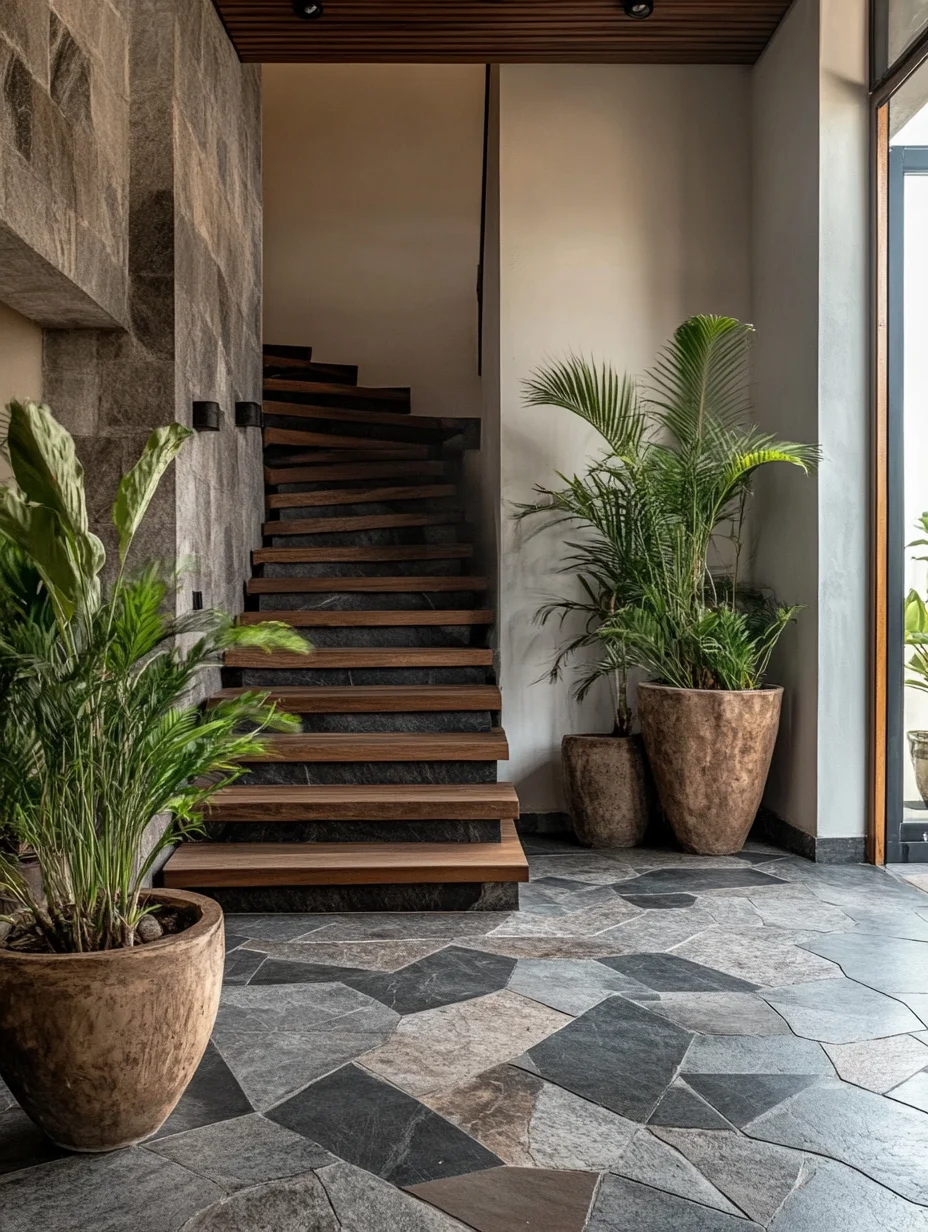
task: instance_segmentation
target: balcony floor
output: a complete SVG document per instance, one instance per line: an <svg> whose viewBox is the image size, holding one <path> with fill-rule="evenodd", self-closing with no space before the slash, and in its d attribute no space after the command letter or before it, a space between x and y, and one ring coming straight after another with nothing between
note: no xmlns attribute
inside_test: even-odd
<svg viewBox="0 0 928 1232"><path fill-rule="evenodd" d="M533 871L518 913L228 916L227 984L212 1044L189 1090L156 1139L107 1156L67 1156L46 1144L0 1086L0 1227L5 1232L233 1232L517 1232L663 1232L672 1227L697 1232L928 1230L928 896L873 867L818 866L755 843L741 857L701 858L654 850L590 852L539 836L526 841Z"/></svg>

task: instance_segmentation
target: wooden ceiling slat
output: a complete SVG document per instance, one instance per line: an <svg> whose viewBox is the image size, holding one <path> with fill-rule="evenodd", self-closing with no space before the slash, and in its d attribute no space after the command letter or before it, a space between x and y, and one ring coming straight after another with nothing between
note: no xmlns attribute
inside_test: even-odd
<svg viewBox="0 0 928 1232"><path fill-rule="evenodd" d="M655 0L655 13L649 21L635 22L624 16L619 0L327 0L325 17L310 23L294 16L291 0L213 0L242 60L253 62L495 62L684 62L753 63L760 55L789 6L790 0Z"/></svg>

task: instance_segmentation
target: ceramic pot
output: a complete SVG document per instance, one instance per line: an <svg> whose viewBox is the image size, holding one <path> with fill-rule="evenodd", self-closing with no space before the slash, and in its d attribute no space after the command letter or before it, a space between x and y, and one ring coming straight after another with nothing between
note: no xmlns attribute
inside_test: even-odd
<svg viewBox="0 0 928 1232"><path fill-rule="evenodd" d="M745 691L695 690L673 688L649 683L638 686L638 707L644 741L659 800L683 850L706 855L734 854L741 851L759 809L778 732L783 690L779 687Z"/></svg>
<svg viewBox="0 0 928 1232"><path fill-rule="evenodd" d="M911 757L918 789L923 801L928 805L928 731L910 731L908 737Z"/></svg>
<svg viewBox="0 0 928 1232"><path fill-rule="evenodd" d="M562 740L563 777L568 807L576 836L582 844L596 848L619 848L635 846L643 840L652 811L652 789L642 742L639 735L625 738L597 735L567 735Z"/></svg>
<svg viewBox="0 0 928 1232"><path fill-rule="evenodd" d="M221 907L211 899L179 890L156 890L146 896L167 905L198 909L200 919L185 931L133 948L81 954L27 954L0 949L0 1074L24 1110L56 1144L73 1151L100 1152L132 1145L154 1134L169 1116L191 1079L205 1051L217 1013L223 973L224 945Z"/></svg>

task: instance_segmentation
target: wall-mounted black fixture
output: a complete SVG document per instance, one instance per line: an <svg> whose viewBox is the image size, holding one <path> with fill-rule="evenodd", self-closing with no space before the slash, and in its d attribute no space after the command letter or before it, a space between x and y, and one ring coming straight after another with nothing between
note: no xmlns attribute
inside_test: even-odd
<svg viewBox="0 0 928 1232"><path fill-rule="evenodd" d="M262 407L260 403L252 401L240 401L235 403L235 422L238 427L262 427Z"/></svg>
<svg viewBox="0 0 928 1232"><path fill-rule="evenodd" d="M322 17L324 13L324 7L320 0L293 0L293 7L295 15L300 18L306 20L315 20Z"/></svg>
<svg viewBox="0 0 928 1232"><path fill-rule="evenodd" d="M220 431L222 424L222 415L219 403L212 401L194 401L192 405L192 426L197 431Z"/></svg>
<svg viewBox="0 0 928 1232"><path fill-rule="evenodd" d="M623 8L626 15L635 20L643 20L648 18L653 14L654 8L654 0L623 0Z"/></svg>
<svg viewBox="0 0 928 1232"><path fill-rule="evenodd" d="M194 590L192 593L192 611L199 611L203 610L203 595L202 591Z"/></svg>

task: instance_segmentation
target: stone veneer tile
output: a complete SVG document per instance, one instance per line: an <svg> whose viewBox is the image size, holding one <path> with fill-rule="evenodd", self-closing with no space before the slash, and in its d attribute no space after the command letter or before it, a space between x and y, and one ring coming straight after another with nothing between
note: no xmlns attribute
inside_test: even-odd
<svg viewBox="0 0 928 1232"><path fill-rule="evenodd" d="M516 965L516 960L467 948L449 946L436 953L413 963L394 973L355 974L346 981L353 987L403 1015L412 1014L482 996L504 988Z"/></svg>
<svg viewBox="0 0 928 1232"><path fill-rule="evenodd" d="M518 1228L530 1228L535 1232L583 1232L598 1178L595 1174L584 1172L549 1172L536 1168L512 1168L506 1167L459 1176L410 1187L410 1191L463 1221L477 1232L511 1232Z"/></svg>
<svg viewBox="0 0 928 1232"><path fill-rule="evenodd" d="M893 1099L928 1113L928 1073L920 1072L886 1093Z"/></svg>
<svg viewBox="0 0 928 1232"><path fill-rule="evenodd" d="M633 996L640 994L646 999L653 995L648 989L634 980L591 959L542 959L522 958L517 963L508 983L509 990L568 1014L580 1015L614 993L626 993Z"/></svg>
<svg viewBox="0 0 928 1232"><path fill-rule="evenodd" d="M669 1087L649 1119L648 1124L653 1127L673 1127L689 1129L726 1130L730 1129L730 1123L705 1101L681 1081L677 1081Z"/></svg>
<svg viewBox="0 0 928 1232"><path fill-rule="evenodd" d="M675 955L667 955L659 953L637 953L622 957L599 960L605 965L630 977L657 992L752 992L756 985Z"/></svg>
<svg viewBox="0 0 928 1232"><path fill-rule="evenodd" d="M341 1232L468 1232L464 1225L435 1208L396 1188L368 1172L341 1161L317 1172L341 1225Z"/></svg>
<svg viewBox="0 0 928 1232"><path fill-rule="evenodd" d="M388 1042L365 1056L361 1062L366 1069L385 1078L404 1091L419 1097L460 1083L490 1067L514 1058L570 1021L567 1016L508 991L504 990L477 999L426 1011L403 1018Z"/></svg>
<svg viewBox="0 0 928 1232"><path fill-rule="evenodd" d="M420 941L414 940L341 942L337 941L327 942L300 941L288 942L248 941L246 948L260 951L269 957L285 961L291 961L375 971L393 972L442 949L446 943L441 939Z"/></svg>
<svg viewBox="0 0 928 1232"><path fill-rule="evenodd" d="M825 1050L842 1080L878 1093L887 1093L928 1065L928 1048L925 1043L909 1034L845 1044L823 1044Z"/></svg>
<svg viewBox="0 0 928 1232"><path fill-rule="evenodd" d="M161 1138L191 1130L206 1125L246 1115L252 1112L252 1107L235 1076L212 1041L208 1046L191 1082L168 1119L155 1136Z"/></svg>
<svg viewBox="0 0 928 1232"><path fill-rule="evenodd" d="M684 912L677 910L658 910L644 911L636 918L621 923L604 935L621 945L626 952L638 951L665 952L674 948L705 930L715 926L716 922L710 914L697 906Z"/></svg>
<svg viewBox="0 0 928 1232"><path fill-rule="evenodd" d="M20 1107L15 1105L0 1113L0 1175L16 1172L61 1157L66 1152L52 1143ZM2 1202L0 1202L0 1221L2 1221Z"/></svg>
<svg viewBox="0 0 928 1232"><path fill-rule="evenodd" d="M853 933L841 933L806 942L805 949L839 964L845 975L873 989L890 995L909 994L928 994L928 942L913 941L897 938L889 945L883 937Z"/></svg>
<svg viewBox="0 0 928 1232"><path fill-rule="evenodd" d="M205 1209L185 1223L180 1232L292 1232L341 1232L343 1225L336 1218L323 1185L319 1178L311 1172L301 1177L271 1182L241 1191Z"/></svg>
<svg viewBox="0 0 928 1232"><path fill-rule="evenodd" d="M677 947L675 951L677 955L763 987L780 986L837 977L840 973L837 967L794 943L792 936L769 928L739 931L717 928L708 930Z"/></svg>
<svg viewBox="0 0 928 1232"><path fill-rule="evenodd" d="M619 1176L608 1175L603 1179L586 1232L667 1232L670 1228L675 1232L762 1232L759 1225Z"/></svg>
<svg viewBox="0 0 928 1232"><path fill-rule="evenodd" d="M798 1092L825 1080L816 1076L784 1074L762 1074L703 1074L687 1075L687 1082L731 1124L740 1128L767 1111L789 1099Z"/></svg>
<svg viewBox="0 0 928 1232"><path fill-rule="evenodd" d="M750 1035L765 1036L790 1034L788 1024L756 994L732 992L663 993L659 1000L648 1002L648 1008L688 1030L711 1035L742 1036Z"/></svg>
<svg viewBox="0 0 928 1232"><path fill-rule="evenodd" d="M806 1175L788 1198L770 1225L770 1232L824 1232L831 1229L852 1229L857 1232L925 1232L928 1222L924 1208L906 1201L853 1169L831 1160L815 1159L808 1162Z"/></svg>
<svg viewBox="0 0 928 1232"><path fill-rule="evenodd" d="M921 1022L905 1005L850 979L829 979L764 992L763 996L786 1020L796 1035L833 1044L847 1044L921 1029Z"/></svg>

